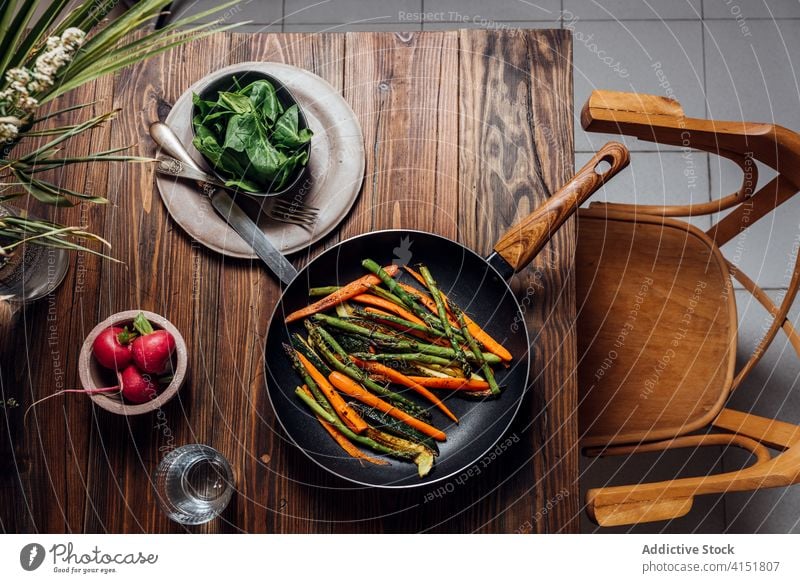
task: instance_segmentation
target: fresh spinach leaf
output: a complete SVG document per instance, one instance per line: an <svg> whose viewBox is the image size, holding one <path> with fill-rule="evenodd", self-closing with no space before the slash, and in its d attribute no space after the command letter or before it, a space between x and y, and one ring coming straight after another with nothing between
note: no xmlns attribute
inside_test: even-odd
<svg viewBox="0 0 800 583"><path fill-rule="evenodd" d="M256 138L251 140L248 145L247 153L252 164L253 169L257 175L265 181L272 181L279 169L286 159L285 155L281 153L276 149L267 141Z"/></svg>
<svg viewBox="0 0 800 583"><path fill-rule="evenodd" d="M255 80L243 88L236 78L235 91L219 92L216 102L204 100L194 93L192 100L195 107L192 121L195 132L193 143L220 174L226 177L226 185L253 192L274 191L282 189L308 160L307 145L313 133L307 129L299 130L299 110L296 104L285 110L273 85L264 79Z"/></svg>
<svg viewBox="0 0 800 583"><path fill-rule="evenodd" d="M277 173L274 184L274 189L279 189L286 185L292 176L294 176L296 169L306 165L308 160L308 152L304 150L287 158Z"/></svg>
<svg viewBox="0 0 800 583"><path fill-rule="evenodd" d="M231 117L227 125L223 147L232 149L238 152L245 151L247 143L250 141L252 136L258 132L255 116L252 112L245 114L238 114Z"/></svg>
<svg viewBox="0 0 800 583"><path fill-rule="evenodd" d="M217 106L223 106L239 114L251 112L253 111L253 107L249 98L244 95L238 93L224 92L219 92Z"/></svg>
<svg viewBox="0 0 800 583"><path fill-rule="evenodd" d="M259 80L250 84L244 91L249 91L249 98L255 110L271 125L282 111L282 107L279 101L275 90L271 83L264 80Z"/></svg>
<svg viewBox="0 0 800 583"><path fill-rule="evenodd" d="M256 183L249 180L243 179L232 179L225 181L225 185L231 188L238 188L247 192L260 192L260 186Z"/></svg>
<svg viewBox="0 0 800 583"><path fill-rule="evenodd" d="M298 130L298 109L297 105L293 105L280 117L276 123L272 136L272 140L275 145L294 150L308 142L311 138L312 134L308 129Z"/></svg>

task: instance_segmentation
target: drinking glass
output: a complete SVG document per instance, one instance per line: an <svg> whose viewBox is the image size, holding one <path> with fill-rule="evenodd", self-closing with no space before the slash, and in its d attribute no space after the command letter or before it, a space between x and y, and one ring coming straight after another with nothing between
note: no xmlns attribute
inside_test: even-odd
<svg viewBox="0 0 800 583"><path fill-rule="evenodd" d="M191 444L177 448L164 457L157 469L155 476L155 484L160 505L170 519L181 524L190 525L197 525L205 523L218 516L227 506L232 496L234 488L234 477L229 462L216 449L200 444Z"/></svg>

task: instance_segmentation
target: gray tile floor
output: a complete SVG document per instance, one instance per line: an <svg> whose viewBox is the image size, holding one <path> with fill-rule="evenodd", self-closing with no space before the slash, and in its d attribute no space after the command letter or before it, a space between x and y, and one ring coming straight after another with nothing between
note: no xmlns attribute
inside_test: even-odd
<svg viewBox="0 0 800 583"><path fill-rule="evenodd" d="M568 28L573 31L576 120L576 165L580 165L609 136L587 135L580 130L577 114L592 89L603 88L654 93L676 97L689 115L722 119L774 122L800 131L800 84L795 66L800 50L800 0L674 0L662 2L635 0L344 0L245 0L240 8L226 12L228 21L252 21L241 30L272 32L371 30L424 30L507 26L537 28ZM652 204L709 200L737 189L740 178L731 164L701 153L687 159L678 152L646 142L625 141L634 152L631 168L597 196L601 199ZM621 530L648 532L800 532L800 485L793 488L699 498L691 514L680 520ZM800 239L800 199L785 204L777 215L764 218L723 251L741 250L740 267L776 297L784 292ZM713 448L698 453L674 452L664 456L644 456L628 459L582 459L582 486L667 478L735 468L747 462L746 456ZM754 374L735 395L732 406L796 422L800 420L800 393L794 390L800 377L800 364L785 341L779 337ZM764 330L766 314L745 292L738 290L741 360L753 349ZM217 0L177 0L173 7L173 14L195 13L217 4ZM712 219L699 217L694 224L706 228ZM595 530L584 517L584 530ZM762 182L772 177L763 171ZM792 316L800 320L800 308Z"/></svg>

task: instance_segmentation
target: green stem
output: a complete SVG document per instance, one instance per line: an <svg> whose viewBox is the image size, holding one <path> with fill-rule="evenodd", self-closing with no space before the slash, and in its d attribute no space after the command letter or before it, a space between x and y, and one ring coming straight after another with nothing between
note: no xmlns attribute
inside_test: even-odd
<svg viewBox="0 0 800 583"><path fill-rule="evenodd" d="M431 364L436 364L444 366L450 366L454 363L448 359L418 352L412 353L385 353L381 354L363 353L357 353L353 355L360 360L367 360L385 362L417 362Z"/></svg>
<svg viewBox="0 0 800 583"><path fill-rule="evenodd" d="M133 321L133 327L141 336L145 336L153 333L154 331L152 324L147 320L143 313L140 312Z"/></svg>
<svg viewBox="0 0 800 583"><path fill-rule="evenodd" d="M368 377L362 370L351 363L349 356L327 331L306 321L310 336L317 349L333 368L364 386L371 391L416 417L429 418L429 414L427 410L399 394L392 391L378 384Z"/></svg>
<svg viewBox="0 0 800 583"><path fill-rule="evenodd" d="M391 455L403 459L409 459L412 457L411 452L406 453L386 446L377 442L372 439L357 434L353 432L338 419L326 411L311 397L309 397L301 387L297 387L295 393L312 411L315 414L333 426L352 441L359 443L380 453Z"/></svg>
<svg viewBox="0 0 800 583"><path fill-rule="evenodd" d="M335 317L324 314L316 314L311 318L316 321L339 329L349 333L364 336L387 348L399 351L410 352L420 352L452 360L456 358L456 352L451 348L419 342L412 340L398 340L397 337L372 330ZM495 365L501 361L499 357L491 353L483 353L484 360Z"/></svg>
<svg viewBox="0 0 800 583"><path fill-rule="evenodd" d="M292 346L284 343L283 347L293 366L313 395L316 400L331 416L336 417L335 411L323 394L316 383L302 364L298 358Z"/></svg>
<svg viewBox="0 0 800 583"><path fill-rule="evenodd" d="M438 321L417 299L402 288L395 279L390 276L383 268L374 261L370 259L363 259L362 266L379 277L384 284L388 287L390 292L396 296L402 303L406 307L429 325L441 327L441 325Z"/></svg>
<svg viewBox="0 0 800 583"><path fill-rule="evenodd" d="M320 373L327 378L330 374L332 370L328 366L300 334L295 333L291 340L292 344L296 350L305 356Z"/></svg>
<svg viewBox="0 0 800 583"><path fill-rule="evenodd" d="M454 351L458 361L466 378L469 378L471 374L471 366L460 344L456 338L450 325L447 313L441 293L431 273L425 265L420 265L419 270L432 297L435 302L440 321L441 321L446 335ZM472 355L479 363L484 361L482 360L479 349L477 354Z"/></svg>
<svg viewBox="0 0 800 583"><path fill-rule="evenodd" d="M470 348L472 352L477 358L480 368L489 384L489 389L492 395L496 396L500 394L500 389L497 383L492 370L484 358L479 346L469 330L463 312L458 306L451 302L450 307L456 318Z"/></svg>
<svg viewBox="0 0 800 583"><path fill-rule="evenodd" d="M413 330L441 338L447 337L444 332L421 325L391 314L376 313L367 311L357 306L354 310L354 314L363 319L378 322L388 322L405 327L404 331Z"/></svg>
<svg viewBox="0 0 800 583"><path fill-rule="evenodd" d="M314 297L326 296L331 294L340 289L340 286L322 286L322 287L309 288L309 296Z"/></svg>

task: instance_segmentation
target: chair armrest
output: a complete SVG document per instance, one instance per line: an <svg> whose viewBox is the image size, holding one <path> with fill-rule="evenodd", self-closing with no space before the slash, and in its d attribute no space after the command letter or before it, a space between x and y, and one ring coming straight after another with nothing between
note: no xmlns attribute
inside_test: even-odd
<svg viewBox="0 0 800 583"><path fill-rule="evenodd" d="M677 101L664 97L635 93L595 90L584 105L581 115L581 125L587 131L629 135L642 140L687 148L694 148L736 160L745 157L757 159L791 178L793 183L800 189L800 135L783 127L772 124L738 121L718 121L687 117Z"/></svg>
<svg viewBox="0 0 800 583"><path fill-rule="evenodd" d="M587 512L592 519L602 526L617 526L671 519L683 516L691 509L694 497L698 495L753 490L772 487L788 486L800 482L800 444L796 444L770 460L758 463L738 471L667 481L590 489L586 494Z"/></svg>

